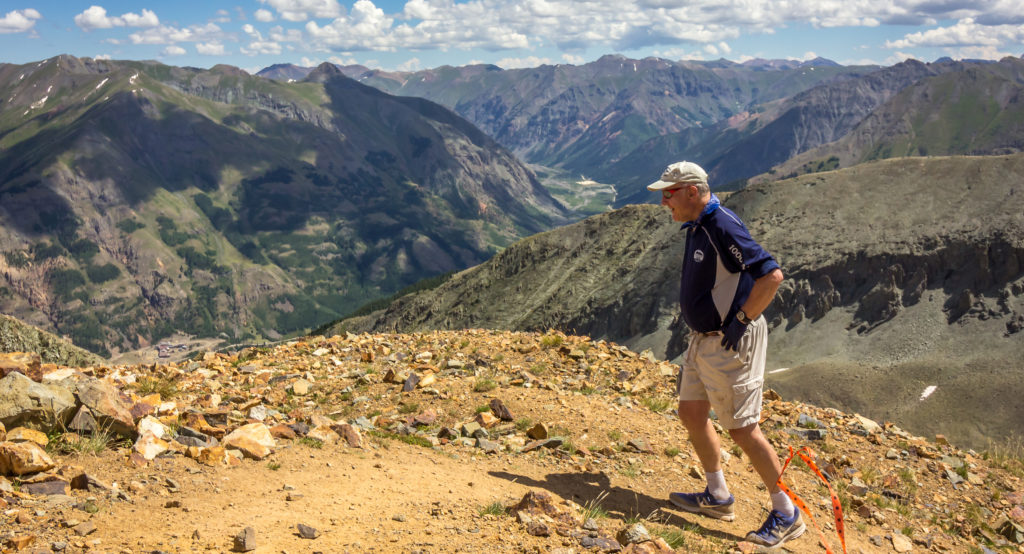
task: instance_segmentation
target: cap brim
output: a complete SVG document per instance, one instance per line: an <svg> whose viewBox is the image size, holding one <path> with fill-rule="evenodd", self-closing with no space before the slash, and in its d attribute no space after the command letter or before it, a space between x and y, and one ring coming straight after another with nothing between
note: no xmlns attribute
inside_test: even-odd
<svg viewBox="0 0 1024 554"><path fill-rule="evenodd" d="M655 191L668 189L676 186L679 183L673 182L668 182L659 180L647 186L647 189L651 191Z"/></svg>

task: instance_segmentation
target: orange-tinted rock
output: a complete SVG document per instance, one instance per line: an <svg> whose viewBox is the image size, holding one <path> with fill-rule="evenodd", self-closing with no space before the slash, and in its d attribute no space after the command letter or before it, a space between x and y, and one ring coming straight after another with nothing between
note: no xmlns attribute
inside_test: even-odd
<svg viewBox="0 0 1024 554"><path fill-rule="evenodd" d="M53 468L55 464L46 452L38 445L33 442L23 442L19 443L9 442L0 443L0 475L22 475L46 471Z"/></svg>

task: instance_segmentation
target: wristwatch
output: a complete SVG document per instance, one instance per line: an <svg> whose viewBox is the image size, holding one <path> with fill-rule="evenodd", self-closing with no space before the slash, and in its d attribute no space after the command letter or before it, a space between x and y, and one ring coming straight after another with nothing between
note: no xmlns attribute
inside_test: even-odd
<svg viewBox="0 0 1024 554"><path fill-rule="evenodd" d="M735 315L736 319L745 325L749 325L752 321L751 319L747 317L747 316L743 310L738 310Z"/></svg>

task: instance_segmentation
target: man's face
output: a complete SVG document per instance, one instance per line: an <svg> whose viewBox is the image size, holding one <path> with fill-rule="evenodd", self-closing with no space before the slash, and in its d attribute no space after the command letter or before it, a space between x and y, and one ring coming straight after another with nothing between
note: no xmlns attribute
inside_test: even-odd
<svg viewBox="0 0 1024 554"><path fill-rule="evenodd" d="M693 185L682 185L678 188L663 190L661 205L669 208L672 214L673 220L680 222L686 222L695 220L701 213L703 206L697 188ZM671 195L666 198L666 194Z"/></svg>

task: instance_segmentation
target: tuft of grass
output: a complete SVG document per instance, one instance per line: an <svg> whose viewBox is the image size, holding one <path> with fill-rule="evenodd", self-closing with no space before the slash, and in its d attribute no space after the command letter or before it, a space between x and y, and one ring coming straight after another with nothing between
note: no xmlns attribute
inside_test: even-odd
<svg viewBox="0 0 1024 554"><path fill-rule="evenodd" d="M544 348L554 348L558 347L562 345L564 341L563 337L561 335L553 334L542 336L540 341L540 345Z"/></svg>
<svg viewBox="0 0 1024 554"><path fill-rule="evenodd" d="M617 441L621 440L622 436L621 432L617 430L609 430L607 433L608 438L613 441L617 442Z"/></svg>
<svg viewBox="0 0 1024 554"><path fill-rule="evenodd" d="M673 457L677 456L680 452L680 448L672 446L674 447L666 447L664 451L665 455L669 457Z"/></svg>
<svg viewBox="0 0 1024 554"><path fill-rule="evenodd" d="M298 443L312 448L318 449L322 449L324 444L321 440L315 438L309 437L303 437L297 440Z"/></svg>
<svg viewBox="0 0 1024 554"><path fill-rule="evenodd" d="M589 396L597 393L598 389L591 385L587 385L583 387L582 386L579 392L585 396Z"/></svg>
<svg viewBox="0 0 1024 554"><path fill-rule="evenodd" d="M861 477L864 482L869 485L873 485L878 483L880 476L880 474L876 467L870 466L861 469Z"/></svg>
<svg viewBox="0 0 1024 554"><path fill-rule="evenodd" d="M742 458L743 454L743 450L742 449L738 444L734 444L730 449L730 453L737 458Z"/></svg>
<svg viewBox="0 0 1024 554"><path fill-rule="evenodd" d="M103 427L86 436L65 432L52 435L45 450L51 454L96 455L108 448L111 444L116 442L118 438L108 427Z"/></svg>
<svg viewBox="0 0 1024 554"><path fill-rule="evenodd" d="M515 426L518 431L523 432L527 431L533 427L533 420L529 418L520 418L515 421Z"/></svg>
<svg viewBox="0 0 1024 554"><path fill-rule="evenodd" d="M408 403L403 403L398 406L399 413L406 414L413 413L419 410L419 404L414 402Z"/></svg>
<svg viewBox="0 0 1024 554"><path fill-rule="evenodd" d="M1024 478L1024 436L1015 433L999 442L990 441L989 446L982 454L983 458L991 462L993 466L1003 469L1011 473L1020 478Z"/></svg>
<svg viewBox="0 0 1024 554"><path fill-rule="evenodd" d="M556 425L549 428L549 436L554 437L560 437L567 440L571 435L571 431L567 427Z"/></svg>
<svg viewBox="0 0 1024 554"><path fill-rule="evenodd" d="M498 383L491 377L487 376L483 376L476 379L473 386L473 392L487 392L493 390L498 387Z"/></svg>
<svg viewBox="0 0 1024 554"><path fill-rule="evenodd" d="M686 535L683 530L676 528L669 528L655 527L650 530L651 534L661 538L673 549L678 549L686 546Z"/></svg>
<svg viewBox="0 0 1024 554"><path fill-rule="evenodd" d="M670 406L671 402L668 398L660 397L645 397L641 399L641 404L656 413L661 413L667 410Z"/></svg>
<svg viewBox="0 0 1024 554"><path fill-rule="evenodd" d="M433 444L427 439L418 435L405 435L379 430L371 430L367 432L370 435L378 438L396 440L407 444L429 448L433 448Z"/></svg>
<svg viewBox="0 0 1024 554"><path fill-rule="evenodd" d="M147 396L157 392L163 401L172 398L178 394L178 388L174 381L166 378L159 378L147 377L136 382L135 387L136 392L141 396Z"/></svg>
<svg viewBox="0 0 1024 554"><path fill-rule="evenodd" d="M564 451L570 455L575 455L577 451L575 444L570 440L565 440L560 448Z"/></svg>
<svg viewBox="0 0 1024 554"><path fill-rule="evenodd" d="M277 471L281 468L281 464L278 462L272 461L267 463L267 468L273 471Z"/></svg>
<svg viewBox="0 0 1024 554"><path fill-rule="evenodd" d="M486 515L499 516L507 515L507 511L504 505L499 501L495 501L490 504L485 506L478 506L478 514L482 516Z"/></svg>
<svg viewBox="0 0 1024 554"><path fill-rule="evenodd" d="M594 498L583 504L581 514L583 521L590 519L594 519L607 518L609 514L602 506L603 501L604 501L610 493L606 490L600 493Z"/></svg>
<svg viewBox="0 0 1024 554"><path fill-rule="evenodd" d="M475 409L475 413L481 413L490 412L491 410L490 406L488 405L480 405L482 406L477 406Z"/></svg>

